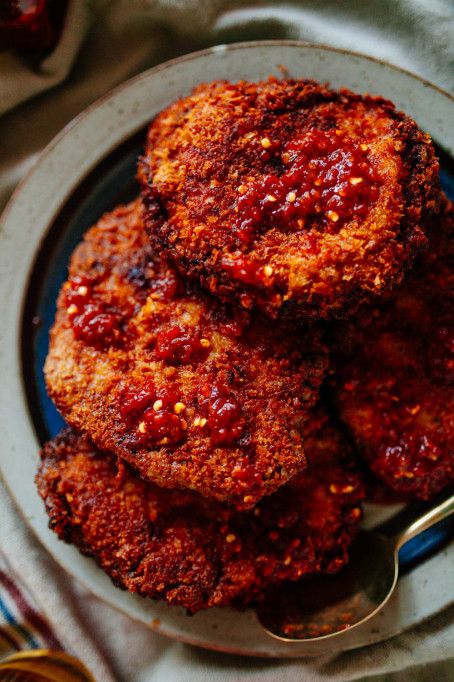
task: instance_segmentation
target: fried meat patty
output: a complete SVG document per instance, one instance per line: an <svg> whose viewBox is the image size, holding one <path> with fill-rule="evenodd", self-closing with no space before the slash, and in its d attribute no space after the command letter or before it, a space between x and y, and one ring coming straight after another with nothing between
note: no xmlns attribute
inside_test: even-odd
<svg viewBox="0 0 454 682"><path fill-rule="evenodd" d="M372 299L398 285L416 253L427 244L425 232L439 206L438 164L430 137L419 130L415 122L384 99L331 90L310 80L269 80L265 82L215 82L199 86L191 95L172 104L155 118L149 129L145 153L139 173L147 212L147 223L151 239L184 274L200 280L211 292L223 299L240 303L246 308L258 306L271 316L326 318L347 316L362 302Z"/></svg>
<svg viewBox="0 0 454 682"><path fill-rule="evenodd" d="M48 392L69 425L89 435L99 449L111 451L127 460L142 476L162 486L194 489L203 495L235 504L239 508L250 508L264 495L272 492L306 466L301 427L315 398L326 367L326 353L317 333L282 326L276 329L265 319L245 311L235 311L179 279L174 270L152 252L143 224L141 204L138 200L106 214L87 234L72 256L68 279L61 291L45 369Z"/></svg>
<svg viewBox="0 0 454 682"><path fill-rule="evenodd" d="M395 492L426 499L430 498L454 480L454 212L452 204L448 204L437 231L433 234L430 250L422 258L393 301L380 307L365 310L338 330L338 368L335 378L335 390L341 416L350 429L358 447L368 461L373 472Z"/></svg>
<svg viewBox="0 0 454 682"><path fill-rule="evenodd" d="M38 488L50 519L50 526L60 538L78 546L83 553L93 556L117 586L139 594L182 606L192 612L211 606L243 606L260 599L266 586L288 580L294 581L307 574L338 571L347 561L348 549L361 515L362 486L357 474L348 466L348 450L323 413L317 413L306 428L308 455L312 462L308 471L296 477L271 496L264 498L254 510L240 513L228 506L206 499L189 490L166 490L143 480L128 467L108 455L95 450L84 437L66 431L45 446L37 479Z"/></svg>

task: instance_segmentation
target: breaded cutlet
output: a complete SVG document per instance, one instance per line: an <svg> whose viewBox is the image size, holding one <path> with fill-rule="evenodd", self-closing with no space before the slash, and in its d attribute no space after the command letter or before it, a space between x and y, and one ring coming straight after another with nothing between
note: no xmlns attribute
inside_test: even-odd
<svg viewBox="0 0 454 682"><path fill-rule="evenodd" d="M358 448L367 461L373 473L395 492L409 497L430 498L454 481L454 212L452 203L448 202L436 230L433 234L429 251L420 258L415 268L399 291L390 301L378 307L364 309L353 319L340 325L336 332L336 346L333 381L335 397L343 420L350 430Z"/></svg>
<svg viewBox="0 0 454 682"><path fill-rule="evenodd" d="M129 467L108 454L101 454L83 437L67 430L44 447L37 483L39 492L44 501L52 529L61 539L74 544L85 554L92 556L118 587L184 607L193 613L201 609L214 606L244 606L260 600L268 586L298 579L309 574L336 572L347 562L349 547L361 517L362 483L352 464L350 451L321 408L317 408L310 416L305 432L310 467L274 494L262 499L254 510L239 513L231 507L204 498L189 490L166 490L143 480Z"/></svg>
<svg viewBox="0 0 454 682"><path fill-rule="evenodd" d="M271 325L262 316L224 306L191 284L180 279L173 268L160 258L150 245L145 232L139 199L126 206L115 208L89 230L71 258L69 276L60 293L45 369L48 392L69 425L87 434L100 449L111 451L131 464L143 477L163 487L192 489L207 497L234 504L239 509L252 508L263 495L270 494L306 466L301 428L315 399L326 368L326 351L316 330Z"/></svg>
<svg viewBox="0 0 454 682"><path fill-rule="evenodd" d="M438 163L430 137L420 130L414 121L381 97L361 96L345 90L335 91L313 81L271 78L267 81L230 83L222 81L200 85L191 94L167 106L151 123L140 171L148 230L153 244L185 275L200 281L209 291L226 301L240 304L245 308L258 307L272 317L305 318L347 317L362 303L376 299L398 286L416 254L427 245L426 234L439 207Z"/></svg>

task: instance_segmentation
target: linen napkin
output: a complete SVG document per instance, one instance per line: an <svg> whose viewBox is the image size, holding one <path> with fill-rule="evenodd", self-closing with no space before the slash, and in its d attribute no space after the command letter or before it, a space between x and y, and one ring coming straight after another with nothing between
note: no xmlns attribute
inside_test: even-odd
<svg viewBox="0 0 454 682"><path fill-rule="evenodd" d="M62 34L54 51L33 68L13 52L0 52L0 210L4 206L16 184L30 167L45 144L80 111L119 82L170 57L218 43L252 39L289 38L323 43L363 52L393 62L425 77L454 92L454 5L451 0L343 0L272 2L224 0L70 0ZM62 648L79 657L100 682L122 681L129 682L264 680L341 681L371 679L405 682L446 681L454 679L454 613L452 609L392 640L338 656L294 661L268 661L242 658L201 650L163 638L96 599L57 566L26 527L5 489L0 486L0 656L21 648Z"/></svg>

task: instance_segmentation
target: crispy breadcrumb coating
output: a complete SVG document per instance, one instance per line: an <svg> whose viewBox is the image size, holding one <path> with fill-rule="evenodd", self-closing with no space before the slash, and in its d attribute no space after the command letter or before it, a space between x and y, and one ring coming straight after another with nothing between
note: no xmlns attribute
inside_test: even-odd
<svg viewBox="0 0 454 682"><path fill-rule="evenodd" d="M269 321L246 311L234 311L180 280L174 270L153 253L144 229L141 204L138 200L106 214L86 235L71 259L69 278L61 290L45 371L49 394L69 424L90 436L99 449L111 451L128 461L142 476L164 487L192 488L203 495L234 504L240 509L251 508L263 495L271 493L306 466L301 427L316 396L326 368L326 353L316 332L270 326Z"/></svg>
<svg viewBox="0 0 454 682"><path fill-rule="evenodd" d="M151 124L139 177L147 210L147 223L152 241L186 275L200 280L210 291L225 300L239 302L246 308L258 306L271 316L326 318L347 316L361 303L378 297L397 286L416 253L426 245L425 231L438 210L439 196L438 166L430 136L420 131L414 121L384 99L357 95L345 90L336 92L309 80L269 80L265 82L215 82L199 86L192 94L168 106Z"/></svg>
<svg viewBox="0 0 454 682"><path fill-rule="evenodd" d="M191 491L163 489L144 481L126 465L117 464L111 456L97 452L84 437L66 431L45 446L37 479L39 492L45 503L51 527L61 539L77 545L83 553L93 556L117 586L139 594L182 606L192 612L212 606L243 606L261 599L265 587L287 580L294 581L307 574L336 572L346 563L350 544L361 516L362 486L357 474L342 461L349 458L348 450L324 413L319 410L311 419L306 431L311 468L284 486L274 495L264 498L253 511L240 513L218 502L210 501Z"/></svg>
<svg viewBox="0 0 454 682"><path fill-rule="evenodd" d="M338 350L335 390L341 416L350 429L357 444L375 474L397 493L424 499L430 498L454 480L454 208L449 202L437 231L433 236L429 252L423 256L394 299L381 307L363 310L355 319L341 325L336 333Z"/></svg>

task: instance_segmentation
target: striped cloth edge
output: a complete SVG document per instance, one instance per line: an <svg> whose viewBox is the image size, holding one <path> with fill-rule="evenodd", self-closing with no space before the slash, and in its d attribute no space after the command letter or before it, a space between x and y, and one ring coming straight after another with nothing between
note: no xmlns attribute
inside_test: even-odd
<svg viewBox="0 0 454 682"><path fill-rule="evenodd" d="M46 619L39 612L39 608L29 590L13 576L12 570L4 554L0 550L0 657L25 649L50 649L63 651L64 647Z"/></svg>

